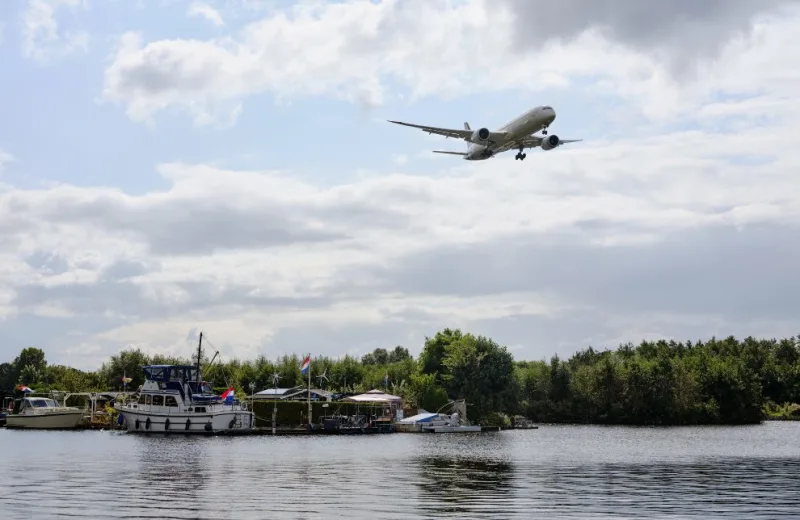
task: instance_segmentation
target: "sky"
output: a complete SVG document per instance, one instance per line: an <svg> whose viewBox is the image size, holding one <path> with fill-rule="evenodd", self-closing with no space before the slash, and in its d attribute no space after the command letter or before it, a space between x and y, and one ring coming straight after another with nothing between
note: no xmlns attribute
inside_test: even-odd
<svg viewBox="0 0 800 520"><path fill-rule="evenodd" d="M402 345L417 355L427 337L448 326L491 337L521 359L539 359L648 339L702 340L727 336L786 337L797 334L800 311L800 96L800 3L796 0L676 0L654 3L631 0L391 0L339 1L17 0L0 3L0 361L10 361L24 346L42 347L49 361L91 370L124 348L189 357L201 330L224 359L301 354L340 356ZM557 115L549 133L582 141L547 151L529 149L526 161L514 161L514 151L477 163L430 152L435 149L462 151L466 143L387 123L388 119L452 128L495 128L536 105L552 105Z"/></svg>

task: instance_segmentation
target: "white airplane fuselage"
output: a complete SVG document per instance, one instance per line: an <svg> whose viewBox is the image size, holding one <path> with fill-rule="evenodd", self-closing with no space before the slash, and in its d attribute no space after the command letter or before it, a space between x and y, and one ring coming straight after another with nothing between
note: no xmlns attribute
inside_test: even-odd
<svg viewBox="0 0 800 520"><path fill-rule="evenodd" d="M497 130L497 132L506 132L508 137L501 142L488 145L484 145L473 143L469 143L467 153L463 158L466 160L486 160L493 156L492 150L496 149L510 141L516 141L548 127L556 118L556 114L552 107L548 106L538 106L527 111L509 122Z"/></svg>
<svg viewBox="0 0 800 520"><path fill-rule="evenodd" d="M465 141L467 145L467 151L445 150L431 150L435 153L459 156L465 160L485 160L507 151L518 149L515 160L524 160L527 154L523 150L538 148L546 151L555 149L565 144L581 141L583 139L561 139L556 135L548 135L548 128L557 117L553 107L544 105L530 109L495 131L491 131L484 126L473 130L467 121L461 129L424 125L394 120L387 120L391 123L418 129L427 133ZM541 131L541 135L534 134Z"/></svg>

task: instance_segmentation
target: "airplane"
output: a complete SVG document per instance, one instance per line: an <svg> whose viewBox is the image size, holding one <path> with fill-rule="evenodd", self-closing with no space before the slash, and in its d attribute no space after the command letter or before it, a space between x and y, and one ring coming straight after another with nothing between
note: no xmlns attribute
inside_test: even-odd
<svg viewBox="0 0 800 520"><path fill-rule="evenodd" d="M524 160L527 154L522 151L527 148L541 147L545 151L553 149L563 144L582 141L582 139L572 140L560 140L557 135L547 136L547 129L557 116L551 106L537 106L517 117L499 129L493 132L484 127L473 131L468 122L464 122L464 130L434 127L389 120L388 122L420 129L428 133L462 139L468 142L467 151L463 152L434 150L434 153L457 155L462 156L464 160L483 160L491 158L500 153L513 149L519 149L514 160ZM531 135L541 130L543 136Z"/></svg>

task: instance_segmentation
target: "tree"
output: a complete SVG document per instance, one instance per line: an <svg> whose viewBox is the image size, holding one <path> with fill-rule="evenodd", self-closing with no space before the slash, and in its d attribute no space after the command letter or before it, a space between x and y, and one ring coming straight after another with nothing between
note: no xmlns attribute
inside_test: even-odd
<svg viewBox="0 0 800 520"><path fill-rule="evenodd" d="M151 359L139 349L131 349L121 350L117 355L112 355L108 362L102 365L100 371L101 377L107 388L116 390L124 388L122 380L123 376L133 379L127 386L128 389L135 389L144 383L144 375L142 367L151 364Z"/></svg>
<svg viewBox="0 0 800 520"><path fill-rule="evenodd" d="M389 361L389 354L387 350L383 348L376 348L372 353L368 353L363 356L361 361L363 365L386 365Z"/></svg>
<svg viewBox="0 0 800 520"><path fill-rule="evenodd" d="M466 399L468 415L474 420L492 412L503 411L512 411L515 407L516 382L514 378L514 364L513 357L506 348L483 336L476 337L471 334L467 334L447 345L442 363L445 369L443 377L445 388L451 398L458 399Z"/></svg>
<svg viewBox="0 0 800 520"><path fill-rule="evenodd" d="M17 378L16 383L31 386L41 386L45 381L47 364L44 351L38 348L32 347L27 347L22 350L13 363Z"/></svg>
<svg viewBox="0 0 800 520"><path fill-rule="evenodd" d="M18 374L13 363L2 363L0 366L0 393L5 392L12 392L16 383Z"/></svg>
<svg viewBox="0 0 800 520"><path fill-rule="evenodd" d="M432 338L426 337L425 343L419 358L419 363L421 372L427 374L434 374L438 383L442 383L442 376L445 372L444 360L448 346L462 338L462 334L459 329L453 330L447 328L439 332Z"/></svg>
<svg viewBox="0 0 800 520"><path fill-rule="evenodd" d="M407 348L397 345L393 350L389 352L388 357L388 363L396 363L401 362L407 360L412 360L413 358Z"/></svg>

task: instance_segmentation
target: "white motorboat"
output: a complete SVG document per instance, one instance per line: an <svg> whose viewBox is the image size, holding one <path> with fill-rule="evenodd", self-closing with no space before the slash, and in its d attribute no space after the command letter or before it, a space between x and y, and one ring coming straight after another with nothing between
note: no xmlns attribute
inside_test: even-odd
<svg viewBox="0 0 800 520"><path fill-rule="evenodd" d="M74 407L61 406L53 399L42 397L25 397L19 400L19 407L15 413L9 413L6 418L6 428L32 429L73 429L79 426L84 416L84 410Z"/></svg>
<svg viewBox="0 0 800 520"><path fill-rule="evenodd" d="M460 419L459 414L456 412L444 419L444 424L438 424L435 422L428 424L424 424L421 429L422 432L439 433L455 433L480 432L482 429L480 425L464 425L460 424Z"/></svg>
<svg viewBox="0 0 800 520"><path fill-rule="evenodd" d="M143 367L146 379L139 393L138 399L123 403L116 403L115 407L119 414L119 423L126 425L127 432L148 433L202 433L206 434L229 433L241 433L252 431L255 425L254 414L234 397L232 388L225 392L223 397L214 394L209 383L201 381L199 361L197 366L183 365L152 365ZM198 350L199 355L202 342L202 333Z"/></svg>
<svg viewBox="0 0 800 520"><path fill-rule="evenodd" d="M431 413L421 409L419 414L398 421L395 425L396 431L401 432L449 433L481 432L483 428L479 425L461 424L460 414L456 411L449 415L444 413L438 412ZM466 408L466 404L462 400L450 402L446 405L465 412Z"/></svg>

